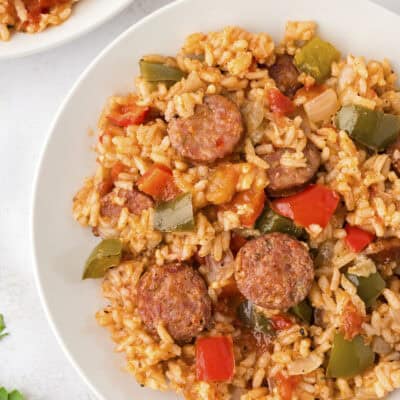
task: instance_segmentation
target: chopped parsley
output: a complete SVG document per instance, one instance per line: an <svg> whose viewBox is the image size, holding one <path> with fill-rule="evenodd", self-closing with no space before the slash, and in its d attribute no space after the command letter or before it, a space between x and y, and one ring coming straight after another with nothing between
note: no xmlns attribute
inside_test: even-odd
<svg viewBox="0 0 400 400"><path fill-rule="evenodd" d="M24 400L24 397L19 391L15 390L9 392L3 387L1 387L0 390L0 400Z"/></svg>
<svg viewBox="0 0 400 400"><path fill-rule="evenodd" d="M6 329L5 321L4 323L4 318L2 314L0 314L0 340L9 334L3 331ZM0 400L3 400L1 389L0 390Z"/></svg>

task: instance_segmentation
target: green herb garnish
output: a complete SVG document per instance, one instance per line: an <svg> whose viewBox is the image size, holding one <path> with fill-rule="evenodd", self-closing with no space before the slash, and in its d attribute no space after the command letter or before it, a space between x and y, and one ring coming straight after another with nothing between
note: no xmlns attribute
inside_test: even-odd
<svg viewBox="0 0 400 400"><path fill-rule="evenodd" d="M9 334L3 331L6 329L5 321L4 323L4 318L2 314L0 314L0 340ZM0 391L0 400L3 400L2 395L1 389Z"/></svg>
<svg viewBox="0 0 400 400"><path fill-rule="evenodd" d="M0 400L25 400L24 396L17 390L12 390L14 391L9 392L3 387L1 387L0 390Z"/></svg>

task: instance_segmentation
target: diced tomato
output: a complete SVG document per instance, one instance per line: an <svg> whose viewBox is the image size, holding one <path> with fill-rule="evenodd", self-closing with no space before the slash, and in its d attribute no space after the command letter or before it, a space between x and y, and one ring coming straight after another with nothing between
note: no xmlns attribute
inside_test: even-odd
<svg viewBox="0 0 400 400"><path fill-rule="evenodd" d="M232 380L234 373L235 364L232 338L229 336L220 336L216 337L203 337L196 340L196 374L198 380L208 382L228 382Z"/></svg>
<svg viewBox="0 0 400 400"><path fill-rule="evenodd" d="M282 400L292 400L293 395L300 381L300 377L298 376L287 376L283 375L280 371L274 377L278 390L279 393Z"/></svg>
<svg viewBox="0 0 400 400"><path fill-rule="evenodd" d="M238 213L241 225L247 227L251 227L255 222L263 210L266 197L263 189L260 190L250 189L245 191L240 192L235 195L231 202L224 205L222 205L220 209L233 211Z"/></svg>
<svg viewBox="0 0 400 400"><path fill-rule="evenodd" d="M105 179L97 185L97 192L98 192L100 197L102 197L109 193L113 188L113 182L111 178L106 178L108 179Z"/></svg>
<svg viewBox="0 0 400 400"><path fill-rule="evenodd" d="M287 115L293 113L295 110L295 106L293 102L286 96L277 89L273 88L268 91L268 98L270 105L271 111L277 114L282 115Z"/></svg>
<svg viewBox="0 0 400 400"><path fill-rule="evenodd" d="M134 105L121 106L119 110L111 114L107 115L107 118L114 124L121 127L126 127L130 125L138 125L142 123L145 119L150 109L149 107L140 106L133 104Z"/></svg>
<svg viewBox="0 0 400 400"><path fill-rule="evenodd" d="M176 186L172 172L167 166L160 164L153 164L145 174L139 179L137 183L140 190L145 193L152 196L155 200L168 201L176 197L180 192L179 188Z"/></svg>
<svg viewBox="0 0 400 400"><path fill-rule="evenodd" d="M313 224L317 224L323 228L328 224L338 205L340 198L336 192L322 185L316 184L308 187L303 191L297 194L287 197L275 200L272 205L276 212L293 220L299 225L304 227L308 227Z"/></svg>
<svg viewBox="0 0 400 400"><path fill-rule="evenodd" d="M240 249L242 247L243 247L245 243L246 245L247 239L240 235L234 232L233 231L231 238L230 244L230 248L233 254L236 255Z"/></svg>
<svg viewBox="0 0 400 400"><path fill-rule="evenodd" d="M353 303L352 301L348 301L345 306L342 315L341 323L344 336L346 340L351 340L361 332L363 322L365 318L364 317Z"/></svg>
<svg viewBox="0 0 400 400"><path fill-rule="evenodd" d="M375 235L369 232L355 226L347 225L346 224L345 228L347 235L345 240L349 247L355 252L361 252L365 248L375 239Z"/></svg>
<svg viewBox="0 0 400 400"><path fill-rule="evenodd" d="M288 329L293 325L293 321L287 316L280 314L279 315L275 315L270 318L274 329L277 330L284 330Z"/></svg>
<svg viewBox="0 0 400 400"><path fill-rule="evenodd" d="M125 170L125 166L119 161L117 161L112 167L110 175L113 182L117 180L120 173L124 171Z"/></svg>

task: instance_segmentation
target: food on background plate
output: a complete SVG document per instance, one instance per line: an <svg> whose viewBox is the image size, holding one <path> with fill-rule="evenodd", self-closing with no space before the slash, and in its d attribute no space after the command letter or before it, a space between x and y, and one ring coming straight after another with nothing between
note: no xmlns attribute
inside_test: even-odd
<svg viewBox="0 0 400 400"><path fill-rule="evenodd" d="M381 399L400 386L400 253L400 186L399 173L400 93L396 87L396 76L387 60L370 62L356 55L345 56L326 38L318 36L314 21L288 22L282 42L276 45L267 33L251 33L237 27L227 27L217 32L190 34L176 56L143 55L135 92L110 98L100 118L96 148L97 169L73 199L73 215L80 224L90 227L100 241L87 260L82 278L103 278L102 291L108 304L95 315L99 324L109 329L117 350L126 354L127 368L140 384L159 390L171 388L188 399L231 399L234 393L243 400L302 399Z"/></svg>
<svg viewBox="0 0 400 400"><path fill-rule="evenodd" d="M72 12L72 6L79 0L0 0L0 40L5 41L10 39L13 31L29 33L35 33L40 32L49 27L59 25L69 18Z"/></svg>

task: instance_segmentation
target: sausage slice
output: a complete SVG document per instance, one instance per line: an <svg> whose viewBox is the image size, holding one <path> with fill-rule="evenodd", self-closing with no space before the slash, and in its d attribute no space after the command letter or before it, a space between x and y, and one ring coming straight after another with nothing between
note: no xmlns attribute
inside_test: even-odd
<svg viewBox="0 0 400 400"><path fill-rule="evenodd" d="M129 190L119 189L118 196L125 199L125 204L131 214L139 215L145 210L149 208L153 207L154 203L150 197L139 191L134 189L133 190Z"/></svg>
<svg viewBox="0 0 400 400"><path fill-rule="evenodd" d="M300 190L313 179L317 172L321 163L321 157L318 149L313 143L309 142L303 150L307 162L305 167L299 167L285 166L281 164L281 159L286 152L295 153L295 149L285 148L278 149L274 152L263 157L269 165L267 172L269 184L266 188L267 193L273 197L281 197L293 194Z"/></svg>
<svg viewBox="0 0 400 400"><path fill-rule="evenodd" d="M206 285L200 274L188 265L181 263L175 263L162 266L154 265L147 270L139 280L137 291L138 311L146 328L152 333L156 333L157 325L161 322L176 341L184 343L189 341L198 334L211 322L211 300L208 294Z"/></svg>
<svg viewBox="0 0 400 400"><path fill-rule="evenodd" d="M301 302L307 295L312 285L314 277L314 269L313 262L306 248L298 241L289 235L280 233L270 233L249 241L241 248L236 258L236 265L235 276L238 288L243 295L258 306L271 309L285 310Z"/></svg>
<svg viewBox="0 0 400 400"><path fill-rule="evenodd" d="M104 217L115 218L119 217L123 207L127 207L130 213L137 215L139 215L146 209L151 208L154 204L152 199L143 193L135 189L129 190L119 189L117 196L122 199L123 199L124 203L122 204L114 202L116 194L115 192L111 192L107 194L100 199L100 215Z"/></svg>
<svg viewBox="0 0 400 400"><path fill-rule="evenodd" d="M384 264L393 261L400 262L400 239L394 237L390 238L380 239L375 242L371 243L366 250L366 254L370 256L376 262Z"/></svg>
<svg viewBox="0 0 400 400"><path fill-rule="evenodd" d="M282 92L287 96L292 97L298 89L302 86L298 79L299 73L296 67L293 62L293 57L289 55L285 54L277 57L275 64L271 66L269 70L269 74L274 80L278 89Z"/></svg>
<svg viewBox="0 0 400 400"><path fill-rule="evenodd" d="M185 158L197 163L211 163L232 153L234 148L239 141L243 130L243 125L241 115L239 110L235 103L221 95L209 95L204 98L204 104L196 106L194 114L190 117L186 118L175 118L170 121L168 127L168 133L173 147Z"/></svg>

